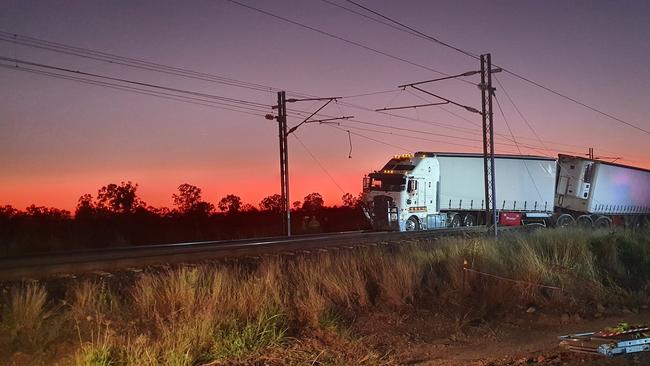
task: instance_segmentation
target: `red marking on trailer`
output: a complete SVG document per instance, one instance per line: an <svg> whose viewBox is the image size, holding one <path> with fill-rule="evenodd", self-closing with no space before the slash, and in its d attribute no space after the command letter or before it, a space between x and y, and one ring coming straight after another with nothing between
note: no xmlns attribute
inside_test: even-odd
<svg viewBox="0 0 650 366"><path fill-rule="evenodd" d="M520 212L500 212L499 223L499 225L504 226L519 226L521 225L521 221L522 215Z"/></svg>

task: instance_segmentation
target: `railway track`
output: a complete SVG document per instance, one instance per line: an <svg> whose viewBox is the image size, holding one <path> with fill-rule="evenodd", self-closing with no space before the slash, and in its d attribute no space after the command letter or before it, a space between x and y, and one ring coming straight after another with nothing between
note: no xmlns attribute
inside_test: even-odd
<svg viewBox="0 0 650 366"><path fill-rule="evenodd" d="M236 258L282 253L291 254L338 247L354 247L383 242L465 235L479 235L485 232L485 227L448 228L427 231L405 232L345 232L314 235L305 235L290 237L276 237L221 241L209 241L99 249L95 250L83 250L22 257L0 259L0 282L27 278L41 278L68 273L77 273L161 264L189 262L213 259Z"/></svg>

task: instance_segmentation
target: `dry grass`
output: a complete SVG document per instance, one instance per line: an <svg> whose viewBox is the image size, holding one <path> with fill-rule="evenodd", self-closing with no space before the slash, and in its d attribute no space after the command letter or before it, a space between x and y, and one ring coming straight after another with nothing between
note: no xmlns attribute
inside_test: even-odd
<svg viewBox="0 0 650 366"><path fill-rule="evenodd" d="M69 306L68 315L74 323L79 325L85 333L93 327L93 322L97 321L102 322L108 321L110 317L119 312L119 305L117 296L109 289L107 283L103 281L96 281L84 280L82 282L72 285L67 294L67 302Z"/></svg>
<svg viewBox="0 0 650 366"><path fill-rule="evenodd" d="M0 326L0 331L2 335L0 342L7 343L10 347L32 351L40 351L53 339L53 329L49 328L47 323L49 319L53 314L52 310L46 308L47 298L47 292L41 284L33 283L17 285L10 289L9 294L1 309Z"/></svg>
<svg viewBox="0 0 650 366"><path fill-rule="evenodd" d="M191 365L215 361L251 361L269 352L278 352L289 361L300 359L318 364L344 362L383 363L381 355L359 345L360 354L313 353L300 348L300 344L288 335L335 333L336 342L355 342L348 325L357 314L378 308L435 307L457 309L461 320L475 307L485 312L529 303L576 308L597 301L648 301L650 290L650 241L642 235L626 233L613 235L607 233L549 230L525 236L502 236L497 243L490 239L453 239L322 253L316 255L263 259L257 263L186 266L160 271L144 271L129 288L114 292L105 282L81 281L70 285L66 298L68 306L58 308L55 317L47 305L47 293L41 284L15 286L3 301L1 324L3 350L29 352L28 340L43 340L48 327L61 334L60 342L69 342L70 328L76 329L79 340L73 363L81 365ZM463 273L463 262L474 269L521 282L504 281ZM560 291L541 289L537 284L560 287ZM49 323L53 318L63 319L57 323Z"/></svg>

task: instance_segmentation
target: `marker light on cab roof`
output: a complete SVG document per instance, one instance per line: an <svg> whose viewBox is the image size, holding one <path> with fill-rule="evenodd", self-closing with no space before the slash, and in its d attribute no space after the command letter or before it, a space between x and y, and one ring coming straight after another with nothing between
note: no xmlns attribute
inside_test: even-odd
<svg viewBox="0 0 650 366"><path fill-rule="evenodd" d="M413 158L413 154L409 154L411 153L407 154L403 154L395 155L393 159L399 160L404 159L408 159Z"/></svg>

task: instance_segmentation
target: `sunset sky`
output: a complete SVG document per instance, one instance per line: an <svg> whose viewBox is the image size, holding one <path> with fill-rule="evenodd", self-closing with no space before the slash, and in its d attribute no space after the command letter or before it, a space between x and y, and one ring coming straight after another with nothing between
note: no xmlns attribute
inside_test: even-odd
<svg viewBox="0 0 650 366"><path fill-rule="evenodd" d="M321 192L327 204L338 204L343 192L359 193L363 174L381 167L391 155L417 151L480 151L480 117L453 106L376 113L373 109L431 102L435 99L420 93L426 101L396 87L401 84L439 77L437 73L411 63L452 74L479 69L478 61L453 50L382 25L332 5L337 4L359 12L363 10L344 0L242 0L238 1L409 61L404 62L300 27L224 0L196 1L51 1L3 0L0 15L0 31L115 54L315 96L345 96L388 91L366 96L345 98L324 108L320 117L354 115L339 126L303 124L289 141L291 200L300 200L310 192ZM229 192L241 196L245 202L257 205L264 196L279 192L279 173L277 123L263 119L277 99L275 91L249 89L147 71L0 41L0 56L181 89L266 104L252 115L175 101L4 68L0 70L0 203L22 209L31 203L73 210L80 194L95 193L104 184L129 180L140 184L140 195L149 205L170 207L178 184L189 183L202 187L205 199L214 203ZM650 130L650 1L501 1L359 0L362 4L453 45L476 54L491 52L494 63L642 128ZM650 168L649 135L501 72L496 93L516 141L538 149L520 147L523 154L585 153L593 146L597 156L621 158L620 163ZM479 109L481 93L470 83L452 80L425 86L429 90ZM519 153L515 145L502 137L511 135L495 104L495 129L499 135L497 153ZM295 110L314 112L322 102L306 102L288 105ZM531 130L503 92L507 92L530 125ZM347 130L352 131L352 158L348 158L349 144ZM301 145L302 140L331 178ZM291 127L301 121L296 115L288 120ZM403 128L411 131L391 129L367 123ZM477 77L465 79L476 84Z"/></svg>

